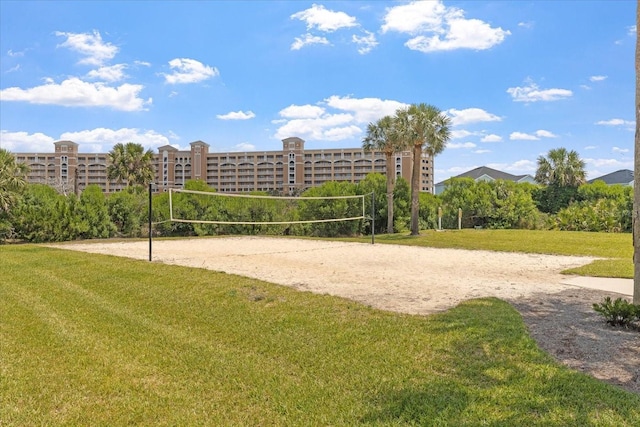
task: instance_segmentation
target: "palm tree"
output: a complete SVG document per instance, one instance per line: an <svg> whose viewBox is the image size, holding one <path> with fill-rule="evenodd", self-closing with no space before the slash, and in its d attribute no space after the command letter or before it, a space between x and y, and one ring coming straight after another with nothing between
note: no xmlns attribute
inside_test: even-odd
<svg viewBox="0 0 640 427"><path fill-rule="evenodd" d="M385 154L386 168L386 182L387 214L387 233L393 233L394 225L394 215L393 211L394 203L394 191L396 176L393 159L393 154L402 150L401 140L395 126L394 119L390 116L386 116L373 123L369 123L367 127L367 133L363 140L363 150L371 152L381 152Z"/></svg>
<svg viewBox="0 0 640 427"><path fill-rule="evenodd" d="M585 162L581 160L577 152L573 150L567 151L565 148L551 149L546 156L539 156L537 160L538 168L536 172L535 179L537 182L543 185L561 187L577 187L586 182Z"/></svg>
<svg viewBox="0 0 640 427"><path fill-rule="evenodd" d="M635 149L634 158L634 199L632 219L633 219L634 261L634 281L633 304L640 304L640 219L637 214L640 209L640 33L639 29L640 23L640 1L636 7L636 39L635 62L636 84L635 102L636 116L636 123L634 149Z"/></svg>
<svg viewBox="0 0 640 427"><path fill-rule="evenodd" d="M398 125L398 131L405 146L412 149L413 166L411 180L411 235L419 235L419 200L421 169L421 161L423 152L427 153L432 159L443 151L450 137L450 127L451 119L434 106L422 103L399 109L396 113Z"/></svg>
<svg viewBox="0 0 640 427"><path fill-rule="evenodd" d="M108 155L109 165L107 168L107 175L110 180L114 180L119 183L125 182L127 186L136 185L144 185L153 181L155 177L155 173L153 167L153 153L150 149L145 152L143 146L135 143L130 142L125 144L120 143L116 144Z"/></svg>
<svg viewBox="0 0 640 427"><path fill-rule="evenodd" d="M14 156L7 150L0 148L0 213L7 212L15 202L18 191L27 184L26 177L29 168L23 163L16 163Z"/></svg>

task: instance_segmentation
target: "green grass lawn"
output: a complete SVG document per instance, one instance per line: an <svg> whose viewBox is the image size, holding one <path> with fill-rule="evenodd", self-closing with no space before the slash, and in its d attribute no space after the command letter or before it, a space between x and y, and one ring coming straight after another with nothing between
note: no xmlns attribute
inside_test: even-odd
<svg viewBox="0 0 640 427"><path fill-rule="evenodd" d="M211 271L26 245L0 247L0 425L135 425L236 426L240 425L343 426L359 425L624 426L640 426L640 397L558 365L528 335L520 315L508 304L494 298L469 301L440 315L412 316L375 310L349 300L303 292L251 279Z"/></svg>
<svg viewBox="0 0 640 427"><path fill-rule="evenodd" d="M604 258L584 267L569 270L565 273L598 277L633 278L633 246L632 235L628 233L602 233L555 231L509 230L484 230L467 229L458 231L449 230L440 232L436 231L423 231L420 236L410 236L406 234L379 235L375 237L375 242L440 248L451 248L565 255L589 256ZM345 240L369 242L371 237L344 239Z"/></svg>

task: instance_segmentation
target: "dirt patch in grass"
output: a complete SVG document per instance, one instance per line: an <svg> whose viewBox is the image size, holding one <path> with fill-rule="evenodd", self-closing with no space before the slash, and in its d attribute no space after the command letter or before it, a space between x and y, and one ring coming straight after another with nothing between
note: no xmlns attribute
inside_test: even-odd
<svg viewBox="0 0 640 427"><path fill-rule="evenodd" d="M592 309L592 303L601 303L606 296L614 298L625 296L597 290L574 288L551 294L540 293L509 301L521 314L533 338L538 342L539 346L567 366L591 375L599 379L622 387L636 393L640 393L640 332L607 325L602 317Z"/></svg>
<svg viewBox="0 0 640 427"><path fill-rule="evenodd" d="M640 394L640 333L609 327L592 308L593 302L601 302L605 296L619 297L614 294L562 284L566 277L559 273L563 270L588 264L594 258L431 248L381 244L371 244L258 237L221 238L153 241L153 261L209 269L251 277L308 291L348 298L380 309L420 315L424 315L448 309L467 299L494 296L509 301L519 310L533 337L543 349L568 366ZM86 244L63 244L61 248L142 259L149 259L148 241Z"/></svg>

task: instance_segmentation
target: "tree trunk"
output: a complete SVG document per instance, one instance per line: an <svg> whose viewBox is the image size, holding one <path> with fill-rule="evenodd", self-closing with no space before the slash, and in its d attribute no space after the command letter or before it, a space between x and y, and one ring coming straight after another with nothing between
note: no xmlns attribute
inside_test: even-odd
<svg viewBox="0 0 640 427"><path fill-rule="evenodd" d="M634 279L633 304L640 304L640 220L639 216L640 212L640 42L638 39L638 25L640 25L640 0L638 0L636 8L636 50L635 61L636 83L635 109L636 117L634 169L634 179L633 226L634 264Z"/></svg>
<svg viewBox="0 0 640 427"><path fill-rule="evenodd" d="M411 235L415 236L419 235L419 197L421 173L422 144L415 144L413 147L413 167L411 179Z"/></svg>
<svg viewBox="0 0 640 427"><path fill-rule="evenodd" d="M386 186L387 208L387 233L392 234L394 230L394 195L395 173L395 163L393 160L393 153L386 153Z"/></svg>

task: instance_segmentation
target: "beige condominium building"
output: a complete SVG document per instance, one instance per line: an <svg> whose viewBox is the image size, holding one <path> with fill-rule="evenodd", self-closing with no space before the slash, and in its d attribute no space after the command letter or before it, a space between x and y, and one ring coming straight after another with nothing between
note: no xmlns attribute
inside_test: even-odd
<svg viewBox="0 0 640 427"><path fill-rule="evenodd" d="M194 179L202 180L218 191L236 193L252 191L264 191L280 193L296 193L311 187L319 186L329 181L361 182L369 172L385 173L388 166L382 152L366 152L361 148L327 149L305 149L303 140L297 137L282 139L283 146L281 151L267 151L210 153L208 144L202 141L190 142L190 150L181 151L169 145L160 147L154 157L154 165L156 173L155 191L165 191L170 188L182 188L187 180ZM16 161L28 165L30 169L28 182L52 185L63 193L80 192L90 184L99 185L106 194L121 190L124 185L108 180L106 171L109 162L107 153L78 153L78 143L70 141L56 141L54 153L15 153ZM396 175L410 181L412 166L411 151L395 153L393 166ZM421 160L421 191L433 193L433 161L425 152Z"/></svg>

